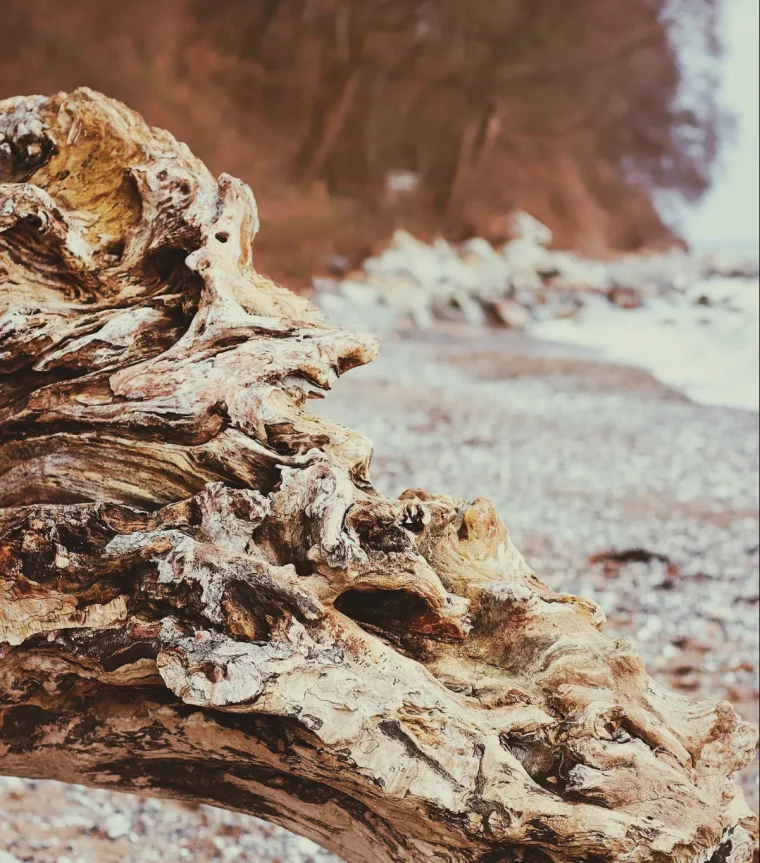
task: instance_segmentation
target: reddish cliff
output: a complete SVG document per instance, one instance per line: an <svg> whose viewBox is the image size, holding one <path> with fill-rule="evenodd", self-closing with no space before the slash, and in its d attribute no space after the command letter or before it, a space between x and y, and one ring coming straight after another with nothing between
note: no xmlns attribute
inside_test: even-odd
<svg viewBox="0 0 760 863"><path fill-rule="evenodd" d="M154 125L170 128L216 170L243 176L256 189L265 228L256 247L260 265L295 285L323 266L330 252L359 258L400 223L424 235L442 231L455 239L477 233L497 241L506 233L506 214L516 208L527 210L553 228L556 244L593 255L672 243L675 238L652 204L659 190L697 197L708 185L720 124L712 83L686 89L674 46L678 40L710 60L717 50L713 38L717 0L637 0L624 5L604 0L570 4L563 0L256 0L152 0L105 5L99 0L4 0L0 33L0 95L55 92L86 84L133 105Z"/></svg>

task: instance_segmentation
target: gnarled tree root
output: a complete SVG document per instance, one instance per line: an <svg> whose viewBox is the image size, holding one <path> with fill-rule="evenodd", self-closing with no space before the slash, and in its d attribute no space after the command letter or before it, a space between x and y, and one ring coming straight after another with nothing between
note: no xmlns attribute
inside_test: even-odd
<svg viewBox="0 0 760 863"><path fill-rule="evenodd" d="M117 103L87 90L0 102L0 507L0 772L207 801L264 817L310 837L353 863L551 861L673 863L749 861L757 824L730 775L752 758L756 737L729 706L675 696L651 681L630 644L601 634L602 615L592 602L554 592L535 578L487 501L468 502L414 490L393 501L377 494L368 478L372 446L363 436L306 412L305 399L322 396L342 372L374 358L374 340L330 327L307 302L268 281L253 270L252 245L258 222L254 198L245 184L223 174L217 181L185 147Z"/></svg>

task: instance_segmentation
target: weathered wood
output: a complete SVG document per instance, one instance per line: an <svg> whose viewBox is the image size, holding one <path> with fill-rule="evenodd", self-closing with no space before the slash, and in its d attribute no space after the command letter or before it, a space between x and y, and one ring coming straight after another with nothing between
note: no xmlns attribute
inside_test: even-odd
<svg viewBox="0 0 760 863"><path fill-rule="evenodd" d="M257 814L302 833L354 863L613 861L672 863L749 861L757 824L730 775L752 757L757 737L729 706L675 696L652 682L628 641L604 637L601 612L590 601L554 592L535 578L487 500L468 502L414 490L393 501L376 493L368 477L372 446L363 436L306 412L305 399L322 396L342 372L374 358L373 338L331 328L308 303L255 273L251 257L258 220L253 195L243 183L223 174L217 182L186 148L118 103L85 89L71 94L0 102L0 507L0 771L204 801Z"/></svg>

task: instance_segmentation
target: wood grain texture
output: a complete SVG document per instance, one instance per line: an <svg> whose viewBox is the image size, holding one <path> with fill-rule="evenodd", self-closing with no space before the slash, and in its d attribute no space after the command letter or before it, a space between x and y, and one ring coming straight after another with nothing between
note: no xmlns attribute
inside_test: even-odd
<svg viewBox="0 0 760 863"><path fill-rule="evenodd" d="M251 250L259 219L251 190L229 175L215 179L186 147L115 102L84 88L71 94L0 102L0 701L0 771L208 802L259 815L312 838L353 863L572 863L746 863L758 826L731 777L755 752L756 733L729 706L669 694L649 677L630 643L602 635L603 615L592 602L553 591L534 576L491 506L412 489L396 501L377 494L369 477L372 444L363 436L307 412L306 399L323 396L342 373L375 357L375 340L329 326L309 303L256 273Z"/></svg>

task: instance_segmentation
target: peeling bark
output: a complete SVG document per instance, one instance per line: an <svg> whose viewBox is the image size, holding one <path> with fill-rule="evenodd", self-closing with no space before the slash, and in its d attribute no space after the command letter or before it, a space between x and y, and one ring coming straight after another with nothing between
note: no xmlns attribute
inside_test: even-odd
<svg viewBox="0 0 760 863"><path fill-rule="evenodd" d="M243 183L224 174L216 181L187 148L116 102L83 88L69 95L12 99L0 104L0 502L0 771L203 801L256 814L304 834L354 863L487 863L569 861L648 863L749 862L757 823L730 776L753 756L757 735L728 706L667 693L649 677L629 642L602 635L602 613L589 601L552 591L533 575L487 500L468 502L412 489L396 501L379 496L369 481L371 443L359 434L306 412L306 399L323 396L341 373L374 358L374 339L330 327L310 304L255 273L251 247L259 223L253 196Z"/></svg>

